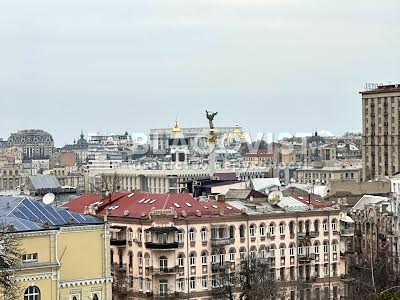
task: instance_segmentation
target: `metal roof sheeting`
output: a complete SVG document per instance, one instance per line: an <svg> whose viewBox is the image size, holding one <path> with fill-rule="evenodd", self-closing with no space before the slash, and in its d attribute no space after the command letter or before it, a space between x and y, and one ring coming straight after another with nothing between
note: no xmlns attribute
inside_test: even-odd
<svg viewBox="0 0 400 300"><path fill-rule="evenodd" d="M48 189L56 189L61 188L61 186L56 177L52 175L35 175L37 176L32 176L31 175L30 180L35 190Z"/></svg>

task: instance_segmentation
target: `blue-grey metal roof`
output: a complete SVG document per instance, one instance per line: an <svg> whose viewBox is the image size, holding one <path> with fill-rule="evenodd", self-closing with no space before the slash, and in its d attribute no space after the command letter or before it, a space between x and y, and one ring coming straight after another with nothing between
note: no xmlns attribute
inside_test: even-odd
<svg viewBox="0 0 400 300"><path fill-rule="evenodd" d="M16 231L30 231L44 229L47 225L49 229L64 226L94 224L102 224L103 221L93 216L80 214L66 210L67 209L44 204L40 201L27 197L0 196L0 218L7 225L13 225Z"/></svg>
<svg viewBox="0 0 400 300"><path fill-rule="evenodd" d="M33 186L35 190L48 189L56 189L61 188L61 186L57 179L54 175L37 175L35 176L31 176L30 179Z"/></svg>

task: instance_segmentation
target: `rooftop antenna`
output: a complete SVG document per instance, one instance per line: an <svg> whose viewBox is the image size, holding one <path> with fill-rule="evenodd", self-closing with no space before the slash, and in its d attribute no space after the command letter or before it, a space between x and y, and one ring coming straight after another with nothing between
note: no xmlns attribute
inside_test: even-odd
<svg viewBox="0 0 400 300"><path fill-rule="evenodd" d="M42 200L44 204L49 205L54 202L55 198L55 195L52 193L48 193L46 194L45 194Z"/></svg>

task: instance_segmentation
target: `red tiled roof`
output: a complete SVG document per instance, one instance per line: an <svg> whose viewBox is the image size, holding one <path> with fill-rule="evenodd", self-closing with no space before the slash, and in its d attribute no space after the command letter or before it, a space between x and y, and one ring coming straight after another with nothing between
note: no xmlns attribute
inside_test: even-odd
<svg viewBox="0 0 400 300"><path fill-rule="evenodd" d="M172 208L176 212L180 218L185 212L188 217L193 216L197 216L200 211L201 216L219 216L221 212L225 215L230 215L241 214L241 211L223 202L210 201L200 202L187 193L177 194L158 194L136 193L121 193L117 198L113 194L111 201L107 198L100 200L105 203L99 206L97 214L104 216L108 210L108 217L144 218L147 219L151 210L168 209ZM91 203L83 198L79 197L64 205L74 211L81 211Z"/></svg>
<svg viewBox="0 0 400 300"><path fill-rule="evenodd" d="M322 200L319 200L311 197L310 200L312 206L317 209L324 208L332 207L332 205L330 202ZM292 195L291 197L295 198L296 199L305 204L309 204L309 200L308 196L298 196Z"/></svg>
<svg viewBox="0 0 400 300"><path fill-rule="evenodd" d="M78 197L73 199L66 203L61 206L67 208L71 211L77 212L80 213L84 213L85 209L85 207L87 207L94 203L101 201L103 199L103 195L99 194L83 194ZM112 200L113 200L122 195L126 193L114 193L112 196Z"/></svg>

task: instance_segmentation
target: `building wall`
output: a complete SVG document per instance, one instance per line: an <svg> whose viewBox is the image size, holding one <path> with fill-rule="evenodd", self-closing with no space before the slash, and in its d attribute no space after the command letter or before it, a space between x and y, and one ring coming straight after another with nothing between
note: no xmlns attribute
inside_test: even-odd
<svg viewBox="0 0 400 300"><path fill-rule="evenodd" d="M23 253L28 254L37 254L37 260L30 262L29 265L24 264L21 270L17 272L17 277L21 290L21 300L25 290L31 286L37 286L40 290L42 300L51 300L55 299L66 300L72 299L72 296L77 296L77 300L86 299L92 299L93 293L97 293L100 299L104 300L108 299L111 300L111 273L109 261L109 236L103 224L99 226L73 226L56 230L46 230L34 232L20 233L21 241L21 248L24 249Z"/></svg>
<svg viewBox="0 0 400 300"><path fill-rule="evenodd" d="M240 253L244 248L246 257L251 251L256 251L258 256L262 255L260 250L276 247L275 253L268 251L264 254L274 262L275 275L289 295L293 292L297 295L302 291L314 292L318 289L322 290L330 284L331 295L335 286L339 294L343 292L340 276L345 268L345 260L340 254L343 239L339 234L341 213L337 210L329 213L321 211L295 213L269 214L263 214L246 218L242 216L228 217L221 216L218 220L203 218L185 221L173 219L164 219L138 223L132 220L110 220L113 226L122 227L127 226L126 232L119 237L128 240L120 246L112 246L112 258L115 265L124 267L121 271L126 277L129 284L131 299L140 299L140 292L157 294L159 290L160 280L167 280L169 291L174 292L190 293L192 299L198 299L209 296L213 275L218 273L212 270L220 263L221 253L225 263L230 261L230 250L235 251L235 256L233 264L229 263L229 268L233 269L240 260ZM309 279L313 276L316 266L320 273L320 278L313 278L313 284L303 288L298 288L298 272L301 265L297 247L300 243L302 237L296 232L301 220L304 224L308 220L311 226L310 231L314 230L314 221L319 220L319 233L315 238L305 239L302 244L310 243L309 253L315 253L314 243L319 243L318 249L319 253L318 260L311 260L306 264L309 269ZM164 249L160 250L150 249L145 242L150 240L145 231L149 227L175 226L183 232L180 239L175 233L167 237L171 241L178 241L176 247L168 250ZM166 257L171 271L166 274L161 274L157 271L160 267L159 261L161 256ZM211 238L212 228L224 228L225 232L224 238ZM234 238L228 238L230 225L235 228ZM295 224L293 236L289 232L289 224L292 220ZM190 288L189 283L191 277L195 277L195 289ZM178 258L179 254L184 257L183 267L179 267ZM263 237L260 233L260 224L265 224L265 233ZM253 224L255 228L255 237L250 237L250 228ZM280 222L285 223L284 234L280 234ZM274 229L275 234L268 234L271 223L275 225ZM295 270L295 278L290 280L290 268ZM191 253L195 253L194 265L189 262ZM240 238L240 225L244 226L244 237ZM282 257L279 248L281 244L286 244ZM180 290L178 283L181 279L184 283L184 289ZM327 221L327 231L323 232L323 220ZM336 231L332 231L332 220L336 220ZM194 241L190 241L190 230L194 230ZM330 243L325 254L323 246L324 242ZM203 241L201 233L202 229L206 229L206 236ZM289 250L289 244L295 244L292 255ZM206 254L207 262L203 264L202 259L202 253ZM331 270L324 274L324 266L330 266ZM336 252L333 251L333 240L337 243ZM206 289L202 285L203 277L207 283ZM282 267L284 271L284 279L280 277ZM215 263L211 263L213 255L216 255ZM307 249L302 247L302 251L306 253ZM336 273L332 270L335 263Z"/></svg>
<svg viewBox="0 0 400 300"><path fill-rule="evenodd" d="M391 88L393 89L378 90L366 92L362 92L363 145L362 149L363 153L363 160L364 164L363 175L364 180L369 180L380 175L390 176L399 171L399 118L400 96L400 88Z"/></svg>

